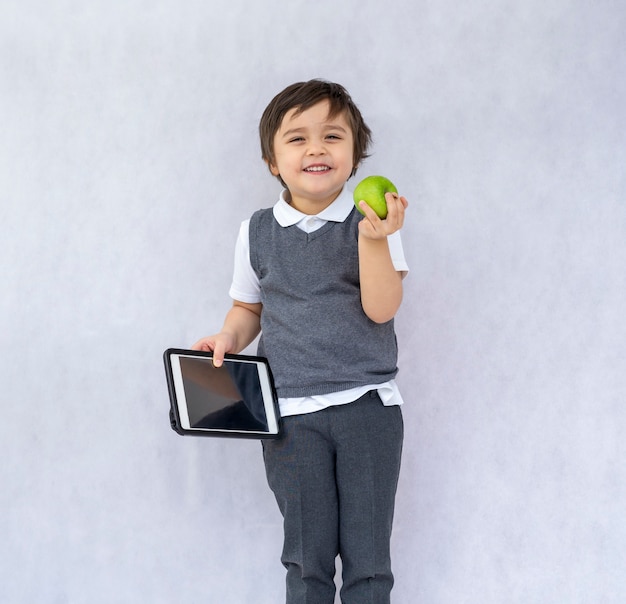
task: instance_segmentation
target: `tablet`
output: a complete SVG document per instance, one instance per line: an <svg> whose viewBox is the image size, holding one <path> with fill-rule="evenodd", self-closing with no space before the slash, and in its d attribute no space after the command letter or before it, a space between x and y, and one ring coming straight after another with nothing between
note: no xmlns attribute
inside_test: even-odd
<svg viewBox="0 0 626 604"><path fill-rule="evenodd" d="M213 353L171 348L165 351L164 359L171 406L170 417L172 428L181 435L214 436L245 438L278 438L280 431L280 417L277 397L269 364L265 358L252 356L227 354L221 367L213 367Z"/></svg>

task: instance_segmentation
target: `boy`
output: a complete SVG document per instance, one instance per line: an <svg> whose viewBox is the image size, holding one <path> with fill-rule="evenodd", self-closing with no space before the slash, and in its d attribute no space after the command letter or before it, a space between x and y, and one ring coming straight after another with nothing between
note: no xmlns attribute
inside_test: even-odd
<svg viewBox="0 0 626 604"><path fill-rule="evenodd" d="M231 294L234 302L219 333L199 340L192 348L213 351L215 365L221 365L225 353L239 353L261 333L257 354L268 357L278 393L284 433L279 440L263 441L263 453L268 481L284 519L284 545L281 559L287 570L287 604L333 604L335 559L340 554L343 568L342 600L343 604L383 604L389 602L393 579L389 555L391 529L403 438L402 399L395 383L397 353L393 319L402 299L402 278L406 268L399 235L408 201L404 198L387 193L388 217L382 221L364 201L360 205L366 216L359 215L345 186L367 154L371 133L346 90L338 84L317 80L292 84L273 99L264 112L259 126L263 159L285 188L274 208L259 210L240 228Z"/></svg>

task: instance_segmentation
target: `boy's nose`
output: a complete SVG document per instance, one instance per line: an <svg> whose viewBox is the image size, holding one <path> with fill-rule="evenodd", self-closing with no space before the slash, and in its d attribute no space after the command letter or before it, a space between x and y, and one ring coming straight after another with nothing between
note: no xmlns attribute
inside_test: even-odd
<svg viewBox="0 0 626 604"><path fill-rule="evenodd" d="M326 153L324 144L320 141L318 142L311 142L306 152L310 155L317 155Z"/></svg>

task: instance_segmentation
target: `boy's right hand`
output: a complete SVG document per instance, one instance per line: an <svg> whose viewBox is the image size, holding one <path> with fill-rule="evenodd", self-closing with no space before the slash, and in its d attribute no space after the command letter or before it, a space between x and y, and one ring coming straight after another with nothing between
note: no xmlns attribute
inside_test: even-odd
<svg viewBox="0 0 626 604"><path fill-rule="evenodd" d="M238 353L251 343L260 332L260 317L262 309L262 303L246 303L234 300L233 305L227 315L221 332L201 339L192 346L193 350L208 352L213 352L213 365L217 367L222 366L225 353Z"/></svg>
<svg viewBox="0 0 626 604"><path fill-rule="evenodd" d="M223 363L224 355L234 349L234 338L228 333L222 332L217 334L203 338L196 342L191 348L193 350L208 352L213 352L213 365L216 367L220 367Z"/></svg>

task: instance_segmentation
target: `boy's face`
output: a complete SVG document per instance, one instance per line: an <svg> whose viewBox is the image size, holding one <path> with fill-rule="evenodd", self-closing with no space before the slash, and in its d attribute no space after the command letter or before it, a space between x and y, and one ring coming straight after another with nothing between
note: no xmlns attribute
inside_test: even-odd
<svg viewBox="0 0 626 604"><path fill-rule="evenodd" d="M274 163L270 163L269 167L273 175L280 176L287 186L291 197L291 205L305 214L317 214L331 204L341 191L353 171L353 134L345 115L341 113L332 118L328 118L329 102L325 100L298 114L294 108L286 114L274 139Z"/></svg>

